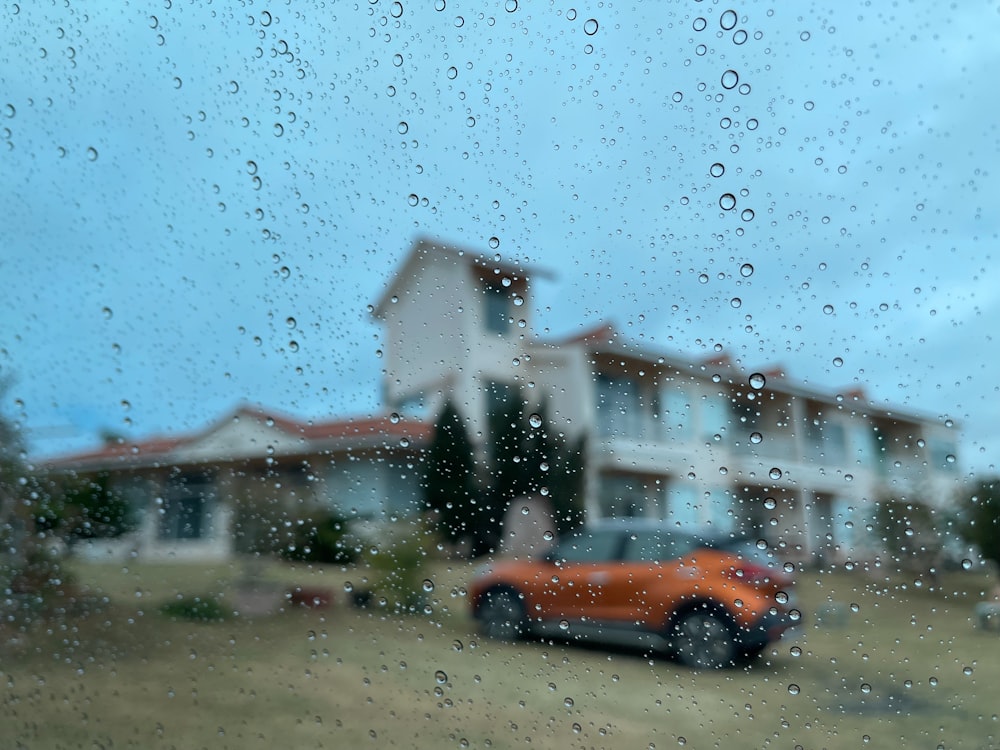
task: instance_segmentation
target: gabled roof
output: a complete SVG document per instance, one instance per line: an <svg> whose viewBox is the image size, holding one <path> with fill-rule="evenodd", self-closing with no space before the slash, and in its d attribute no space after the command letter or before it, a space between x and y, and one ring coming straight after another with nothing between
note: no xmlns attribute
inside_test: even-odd
<svg viewBox="0 0 1000 750"><path fill-rule="evenodd" d="M301 421L286 415L259 407L243 405L203 430L180 436L158 436L136 441L126 440L107 444L96 449L57 457L41 462L45 467L57 471L81 470L90 471L153 467L186 464L265 458L273 453L280 455L305 455L367 449L385 449L420 448L429 444L434 426L424 422L383 415L320 421ZM242 423L244 432L265 438L257 441L254 436L237 442L231 430Z"/></svg>
<svg viewBox="0 0 1000 750"><path fill-rule="evenodd" d="M496 270L514 279L551 278L555 276L548 271L516 261L506 260L498 255L489 255L452 244L426 237L419 237L414 242L399 268L391 278L386 287L373 306L372 315L377 318L383 318L388 305L402 294L405 285L418 274L420 268L443 258L450 262L466 264L471 267L492 271Z"/></svg>

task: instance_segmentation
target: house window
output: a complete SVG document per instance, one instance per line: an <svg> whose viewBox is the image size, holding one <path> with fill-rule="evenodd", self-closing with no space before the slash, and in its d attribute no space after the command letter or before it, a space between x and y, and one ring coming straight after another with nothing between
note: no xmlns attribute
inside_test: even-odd
<svg viewBox="0 0 1000 750"><path fill-rule="evenodd" d="M407 396L399 401L396 408L397 412L408 417L424 419L428 418L432 416L430 410L428 401L424 392L417 392Z"/></svg>
<svg viewBox="0 0 1000 750"><path fill-rule="evenodd" d="M163 497L158 533L160 540L187 540L200 539L208 535L209 527L208 521L214 486L210 478L203 475L184 476L171 481Z"/></svg>
<svg viewBox="0 0 1000 750"><path fill-rule="evenodd" d="M931 440L929 443L930 461L933 468L944 471L957 471L958 466L956 458L956 445L952 442L947 441Z"/></svg>
<svg viewBox="0 0 1000 750"><path fill-rule="evenodd" d="M599 374L597 378L598 398L597 410L598 414L598 426L601 435L621 437L639 437L641 430L641 404L638 383L628 378Z"/></svg>
<svg viewBox="0 0 1000 750"><path fill-rule="evenodd" d="M512 317L510 313L511 303L509 291L501 287L489 285L484 287L485 327L488 332L504 335L509 332L512 322Z"/></svg>
<svg viewBox="0 0 1000 750"><path fill-rule="evenodd" d="M601 517L657 517L661 514L663 485L662 480L650 476L605 475L600 478L599 495L600 513Z"/></svg>
<svg viewBox="0 0 1000 750"><path fill-rule="evenodd" d="M335 512L346 517L370 519L382 515L385 509L384 465L375 462L369 457L348 456L344 462L338 462L330 467L327 477L327 489Z"/></svg>
<svg viewBox="0 0 1000 750"><path fill-rule="evenodd" d="M731 532L736 526L736 517L734 512L732 491L723 487L715 487L703 490L696 484L685 482L678 482L670 487L667 509L667 519L680 528L690 531L709 528L718 531Z"/></svg>
<svg viewBox="0 0 1000 750"><path fill-rule="evenodd" d="M725 438L730 420L729 400L720 394L714 394L703 398L701 405L701 424L703 439L712 442L716 442Z"/></svg>
<svg viewBox="0 0 1000 750"><path fill-rule="evenodd" d="M689 394L683 388L668 384L660 392L660 403L662 407L661 419L665 432L665 436L677 438L691 436L691 426L690 415L691 411Z"/></svg>

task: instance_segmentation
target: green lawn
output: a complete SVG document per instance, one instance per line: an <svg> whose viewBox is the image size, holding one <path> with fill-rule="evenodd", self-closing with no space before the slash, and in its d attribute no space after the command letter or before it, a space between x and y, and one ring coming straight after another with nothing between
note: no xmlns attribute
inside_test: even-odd
<svg viewBox="0 0 1000 750"><path fill-rule="evenodd" d="M260 575L274 583L328 586L339 595L336 604L328 610L291 609L275 615L207 623L176 622L159 613L160 605L181 595L223 594L244 571L230 566L175 565L78 565L79 581L110 600L89 615L22 633L7 627L0 657L0 746L44 748L162 748L521 747L757 747L850 748L870 746L991 748L999 746L1000 634L978 632L971 624L972 607L987 581L968 572L944 578L939 592L856 574L802 572L798 591L806 614L838 605L824 623L812 616L769 655L745 669L699 673L641 654L538 642L500 644L479 639L473 631L461 588L474 566L464 563L436 563L429 576L433 583L430 616L401 616L346 607L345 583L362 586L363 572L271 564Z"/></svg>

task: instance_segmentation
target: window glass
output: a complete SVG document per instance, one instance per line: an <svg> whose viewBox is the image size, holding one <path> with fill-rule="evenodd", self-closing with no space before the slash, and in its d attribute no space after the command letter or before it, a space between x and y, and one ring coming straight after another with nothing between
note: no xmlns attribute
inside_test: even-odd
<svg viewBox="0 0 1000 750"><path fill-rule="evenodd" d="M0 745L14 747L826 747L996 747L1000 546L1000 413L996 362L1000 164L1000 0L795 2L494 0L149 0L7 0L0 9L0 556ZM539 556L558 543L571 561L617 558L625 538L593 531L609 520L660 522L674 534L747 535L745 554L768 550L788 589L722 602L736 585L687 568L691 589L664 592L654 564L643 592L611 585L603 573L577 581ZM745 619L793 602L801 615L780 639L756 642L782 626ZM637 534L626 554L649 562L663 554L661 539ZM638 630L649 637L635 649L603 647ZM681 619L660 619L671 601L691 605ZM548 604L560 613L533 632ZM707 669L705 651L726 657Z"/></svg>
<svg viewBox="0 0 1000 750"><path fill-rule="evenodd" d="M584 532L574 536L560 543L554 550L553 557L571 563L578 563L599 562L619 559L623 541L623 535L619 532L607 529L597 529Z"/></svg>
<svg viewBox="0 0 1000 750"><path fill-rule="evenodd" d="M656 562L675 559L689 553L695 549L696 544L692 537L660 531L636 531L627 535L624 555L624 559L628 561L641 561Z"/></svg>

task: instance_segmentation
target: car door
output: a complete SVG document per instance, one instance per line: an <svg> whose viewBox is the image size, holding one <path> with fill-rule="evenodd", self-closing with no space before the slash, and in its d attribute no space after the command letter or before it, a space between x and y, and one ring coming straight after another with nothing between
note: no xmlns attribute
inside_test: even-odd
<svg viewBox="0 0 1000 750"><path fill-rule="evenodd" d="M570 621L599 621L606 618L607 597L615 588L613 582L617 580L617 571L622 565L620 558L623 540L622 533L612 530L604 529L581 533L560 544L550 555L553 562L551 578L544 582L545 590L540 598L541 619L566 619Z"/></svg>
<svg viewBox="0 0 1000 750"><path fill-rule="evenodd" d="M696 573L686 559L692 549L692 543L687 537L656 529L629 533L624 541L623 558L619 577L608 589L605 598L609 618L649 629L657 629L691 585L691 579Z"/></svg>

